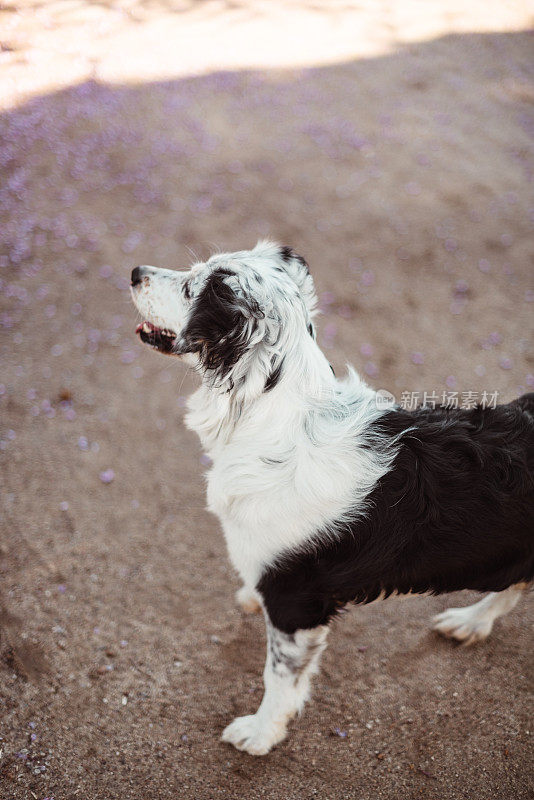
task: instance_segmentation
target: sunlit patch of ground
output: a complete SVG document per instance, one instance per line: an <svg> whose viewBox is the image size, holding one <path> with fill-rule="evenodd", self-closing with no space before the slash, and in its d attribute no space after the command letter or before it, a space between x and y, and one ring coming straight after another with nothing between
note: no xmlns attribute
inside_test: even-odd
<svg viewBox="0 0 534 800"><path fill-rule="evenodd" d="M354 58L385 54L397 48L448 34L500 32L525 29L534 18L527 2L491 0L358 0L192 0L124 0L96 2L85 0L8 0L0 6L0 66L1 106L6 107L37 93L71 85L91 78L114 82L155 80L196 74L225 69L299 67L337 63Z"/></svg>

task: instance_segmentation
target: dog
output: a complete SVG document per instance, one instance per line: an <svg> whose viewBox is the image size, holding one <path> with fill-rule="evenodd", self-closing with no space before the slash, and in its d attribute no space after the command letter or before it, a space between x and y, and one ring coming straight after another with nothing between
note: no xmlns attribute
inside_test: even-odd
<svg viewBox="0 0 534 800"><path fill-rule="evenodd" d="M349 367L345 378L338 380L315 338L316 293L306 261L291 249L263 240L252 250L214 256L184 272L139 265L131 274L131 294L144 321L136 330L142 341L163 353L180 357L200 374L201 386L189 399L186 425L197 433L212 463L207 476L208 507L221 521L230 558L243 583L236 598L246 611L263 610L268 634L263 697L257 713L237 718L223 730L222 740L253 755L265 755L286 736L288 721L304 706L333 618L350 603L365 603L396 593L442 593L466 589L492 593L470 607L449 609L434 618L436 631L468 645L488 637L496 618L512 609L534 576L534 393L493 408L478 406L472 410L422 407L412 412L378 403L376 393Z"/></svg>

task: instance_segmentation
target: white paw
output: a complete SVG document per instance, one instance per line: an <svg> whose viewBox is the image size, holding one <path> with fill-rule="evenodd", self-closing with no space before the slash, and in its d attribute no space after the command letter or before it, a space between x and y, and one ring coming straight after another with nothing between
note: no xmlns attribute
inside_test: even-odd
<svg viewBox="0 0 534 800"><path fill-rule="evenodd" d="M259 720L256 714L235 718L224 730L222 736L222 741L230 743L238 749L257 756L264 755L270 751L272 747L282 740L286 734L286 727L271 725L267 726Z"/></svg>
<svg viewBox="0 0 534 800"><path fill-rule="evenodd" d="M451 608L437 615L433 619L433 629L442 635L449 638L453 638L467 645L486 639L492 628L493 620L482 614L478 614L469 607L463 608Z"/></svg>
<svg viewBox="0 0 534 800"><path fill-rule="evenodd" d="M254 590L249 588L246 586L242 586L236 593L236 600L244 612L249 614L261 612L261 605L258 594Z"/></svg>

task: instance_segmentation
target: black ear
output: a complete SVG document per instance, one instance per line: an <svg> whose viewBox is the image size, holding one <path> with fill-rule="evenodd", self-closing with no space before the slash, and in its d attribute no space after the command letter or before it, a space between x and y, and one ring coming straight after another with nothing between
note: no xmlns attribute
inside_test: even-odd
<svg viewBox="0 0 534 800"><path fill-rule="evenodd" d="M309 268L307 263L303 257L299 255L290 247L286 246L282 246L280 249L280 254L283 260L288 264L293 261L298 263L303 270L304 270L306 274L309 274Z"/></svg>
<svg viewBox="0 0 534 800"><path fill-rule="evenodd" d="M258 320L264 316L255 301L244 296L238 289L237 277L231 272L220 269L213 272L195 302L190 318L182 335L179 346L181 352L198 352L203 368L217 373L219 379L224 379L245 352L251 335L255 328Z"/></svg>
<svg viewBox="0 0 534 800"><path fill-rule="evenodd" d="M280 248L280 255L283 262L288 273L292 278L297 286L305 303L310 319L314 315L317 303L317 298L315 292L314 283L310 273L308 265L304 258L296 253L292 248L285 246ZM310 335L315 338L313 325L311 325Z"/></svg>

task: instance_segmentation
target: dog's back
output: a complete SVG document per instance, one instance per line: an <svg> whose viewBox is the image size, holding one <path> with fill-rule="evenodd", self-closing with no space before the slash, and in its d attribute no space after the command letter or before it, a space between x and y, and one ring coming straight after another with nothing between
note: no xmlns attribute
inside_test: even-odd
<svg viewBox="0 0 534 800"><path fill-rule="evenodd" d="M527 393L513 401L508 405L513 406L518 406L524 414L526 414L530 421L534 424L534 392L530 393ZM531 441L531 447L532 445L532 439Z"/></svg>

